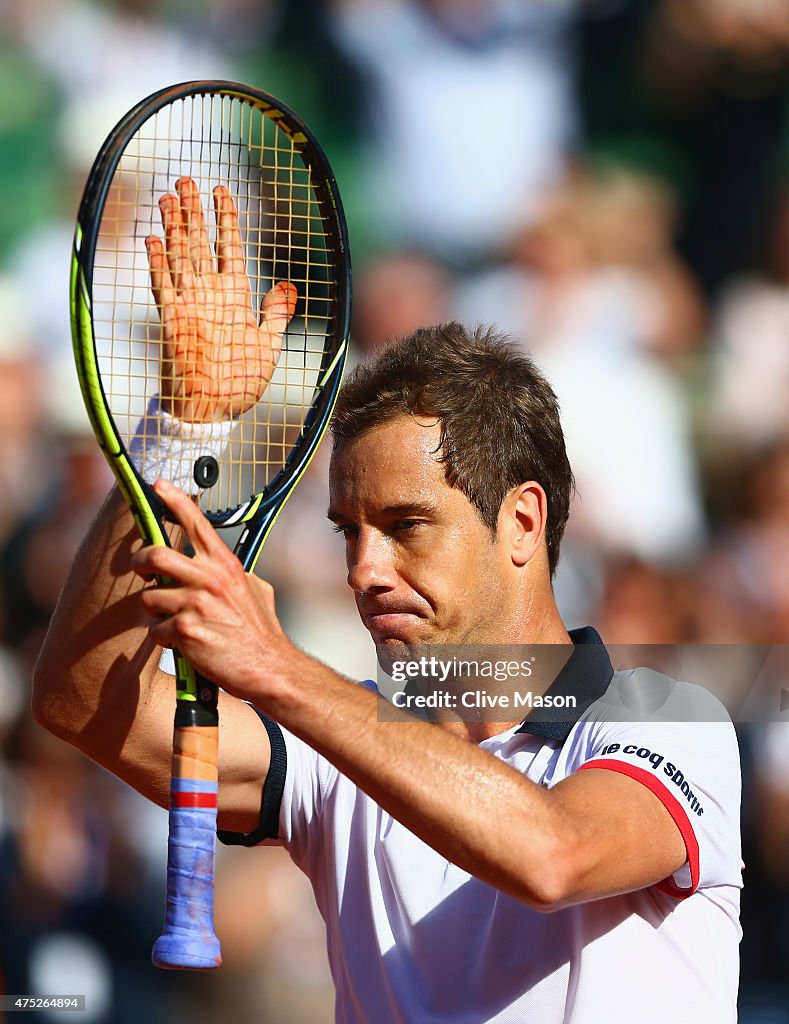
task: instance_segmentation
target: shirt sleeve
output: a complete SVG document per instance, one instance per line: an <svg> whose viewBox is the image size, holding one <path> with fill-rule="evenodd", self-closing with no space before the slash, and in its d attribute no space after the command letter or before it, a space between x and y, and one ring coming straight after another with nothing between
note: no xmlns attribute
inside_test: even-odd
<svg viewBox="0 0 789 1024"><path fill-rule="evenodd" d="M657 885L661 891L679 899L686 898L701 888L723 885L741 887L740 808L741 785L739 751L734 728L718 704L715 713L705 716L712 720L656 721L599 721L591 733L585 759L579 768L616 771L647 787L664 805L681 832L688 859L680 870Z"/></svg>

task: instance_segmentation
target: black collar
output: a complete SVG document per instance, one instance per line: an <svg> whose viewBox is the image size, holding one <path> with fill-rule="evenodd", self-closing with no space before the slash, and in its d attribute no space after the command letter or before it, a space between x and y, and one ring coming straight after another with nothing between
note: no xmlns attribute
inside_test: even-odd
<svg viewBox="0 0 789 1024"><path fill-rule="evenodd" d="M527 733L561 742L565 741L573 727L587 709L606 692L613 676L614 671L607 651L597 631L590 626L568 631L576 649L546 692L546 696L574 696L577 702L576 707L562 710L563 721L557 721L557 710L551 707L535 708L515 733Z"/></svg>

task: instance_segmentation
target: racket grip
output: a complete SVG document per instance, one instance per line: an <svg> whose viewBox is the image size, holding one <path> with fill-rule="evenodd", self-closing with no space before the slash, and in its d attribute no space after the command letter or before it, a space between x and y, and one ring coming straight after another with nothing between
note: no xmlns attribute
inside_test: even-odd
<svg viewBox="0 0 789 1024"><path fill-rule="evenodd" d="M191 711L200 709L181 706L189 702L178 701L173 747L173 760L170 797L166 908L163 933L153 945L152 960L157 967L168 969L207 970L218 967L222 963L220 943L215 934L213 921L215 842L217 822L218 770L217 760L218 725L183 725L178 721L188 720Z"/></svg>

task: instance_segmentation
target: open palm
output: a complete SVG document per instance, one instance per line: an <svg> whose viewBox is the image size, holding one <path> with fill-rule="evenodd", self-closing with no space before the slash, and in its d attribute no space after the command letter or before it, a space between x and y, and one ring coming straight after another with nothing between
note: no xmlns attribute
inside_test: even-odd
<svg viewBox="0 0 789 1024"><path fill-rule="evenodd" d="M242 414L259 400L271 379L281 350L283 334L296 307L297 289L287 281L277 284L264 296L259 317L253 309L236 206L227 188L219 185L212 191L217 226L216 261L211 250L198 189L193 180L185 176L176 181L176 194L167 194L159 200L165 240L153 235L146 238L153 294L160 312L163 340L160 401L164 409L179 419L195 422L229 420Z"/></svg>

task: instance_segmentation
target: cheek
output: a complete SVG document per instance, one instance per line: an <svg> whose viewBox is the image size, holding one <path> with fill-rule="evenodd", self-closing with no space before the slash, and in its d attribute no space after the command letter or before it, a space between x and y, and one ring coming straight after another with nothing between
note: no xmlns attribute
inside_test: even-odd
<svg viewBox="0 0 789 1024"><path fill-rule="evenodd" d="M495 567L490 560L479 557L479 553L467 544L463 549L446 555L436 569L434 577L434 585L437 597L453 608L453 617L459 619L478 618L490 602L497 602L500 579Z"/></svg>
<svg viewBox="0 0 789 1024"><path fill-rule="evenodd" d="M469 598L474 603L476 615L484 615L486 609L498 608L502 598L504 576L495 551L489 546L480 545L467 551L461 584Z"/></svg>

